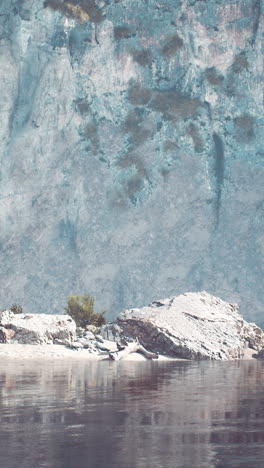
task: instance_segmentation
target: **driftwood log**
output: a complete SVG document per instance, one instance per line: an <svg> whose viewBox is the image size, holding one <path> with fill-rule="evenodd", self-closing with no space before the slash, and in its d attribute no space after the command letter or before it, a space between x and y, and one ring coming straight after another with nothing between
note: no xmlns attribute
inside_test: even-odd
<svg viewBox="0 0 264 468"><path fill-rule="evenodd" d="M109 358L116 361L123 359L123 358L132 353L139 352L137 353L143 354L146 358L151 359L158 359L159 355L148 351L139 343L138 339L135 339L137 340L130 343L129 343L125 346L124 347L118 346L118 351L110 352L109 353Z"/></svg>

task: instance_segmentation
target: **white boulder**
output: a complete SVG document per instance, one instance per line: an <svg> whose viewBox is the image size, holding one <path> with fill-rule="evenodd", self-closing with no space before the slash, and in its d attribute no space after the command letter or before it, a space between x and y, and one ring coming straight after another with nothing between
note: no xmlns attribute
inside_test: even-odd
<svg viewBox="0 0 264 468"><path fill-rule="evenodd" d="M119 315L115 323L104 326L101 334L106 338L114 339L117 341L125 337L138 338L141 344L148 350L169 356L190 359L213 359L228 360L242 358L244 354L244 350L249 347L256 350L261 349L264 345L264 332L254 324L247 323L239 313L238 305L228 303L205 292L188 293L175 297L154 302L146 307L127 310Z"/></svg>
<svg viewBox="0 0 264 468"><path fill-rule="evenodd" d="M74 340L76 331L76 325L73 319L68 315L31 314L15 314L8 310L0 313L0 326L2 330L13 330L13 337L8 341L26 344L54 344L58 343L67 345Z"/></svg>

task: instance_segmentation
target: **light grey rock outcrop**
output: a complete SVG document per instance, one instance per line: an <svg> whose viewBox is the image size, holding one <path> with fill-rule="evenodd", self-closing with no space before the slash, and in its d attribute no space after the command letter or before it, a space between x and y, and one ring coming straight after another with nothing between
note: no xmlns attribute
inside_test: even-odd
<svg viewBox="0 0 264 468"><path fill-rule="evenodd" d="M175 297L154 302L148 306L140 309L131 309L121 313L113 324L106 325L102 330L102 335L106 338L121 340L126 337L138 338L141 344L149 350L170 356L191 359L215 359L228 360L242 358L244 354L244 350L249 347L259 351L264 345L264 332L254 324L247 323L239 313L238 306L223 301L205 292L200 293L188 293Z"/></svg>
<svg viewBox="0 0 264 468"><path fill-rule="evenodd" d="M66 345L72 342L75 336L76 328L76 324L70 316L66 315L31 314L15 314L8 310L0 313L0 326L5 332L1 332L10 338L10 342L15 342L27 344L62 344ZM12 334L8 334L5 330L13 330Z"/></svg>
<svg viewBox="0 0 264 468"><path fill-rule="evenodd" d="M109 351L117 351L117 346L114 339L108 340L104 340L102 336L98 335L89 330L94 330L94 332L98 332L99 328L89 325L85 328L87 329L79 328L77 330L75 341L68 345L73 349L83 349L81 348L87 349L88 352L94 354L108 354Z"/></svg>
<svg viewBox="0 0 264 468"><path fill-rule="evenodd" d="M73 349L82 349L84 346L79 341L75 341L73 342L68 346L71 347Z"/></svg>

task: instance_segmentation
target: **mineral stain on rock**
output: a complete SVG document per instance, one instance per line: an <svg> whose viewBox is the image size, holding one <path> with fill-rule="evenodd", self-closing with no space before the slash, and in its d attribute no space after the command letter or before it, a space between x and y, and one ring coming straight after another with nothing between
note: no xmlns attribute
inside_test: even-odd
<svg viewBox="0 0 264 468"><path fill-rule="evenodd" d="M215 147L214 158L215 156L215 161L214 168L216 184L215 194L216 200L215 198L216 221L216 226L218 225L219 221L220 212L221 204L222 191L224 182L225 170L225 165L224 150L223 143L221 137L217 133L213 133L213 139Z"/></svg>
<svg viewBox="0 0 264 468"><path fill-rule="evenodd" d="M187 134L190 135L193 141L195 149L196 152L198 153L202 152L204 148L203 143L203 141L199 133L199 131L197 127L192 123L188 126L187 130Z"/></svg>
<svg viewBox="0 0 264 468"><path fill-rule="evenodd" d="M150 65L152 61L152 54L150 50L142 49L143 50L137 49L139 50L133 50L132 53L133 58L135 62L144 67Z"/></svg>
<svg viewBox="0 0 264 468"><path fill-rule="evenodd" d="M252 24L253 33L252 42L254 43L259 28L261 16L262 3L261 0L256 0L254 1L253 2L252 8L253 14L253 26Z"/></svg>
<svg viewBox="0 0 264 468"><path fill-rule="evenodd" d="M223 75L218 72L215 68L216 67L210 67L205 70L205 76L208 82L213 85L216 86L221 85L224 79Z"/></svg>
<svg viewBox="0 0 264 468"><path fill-rule="evenodd" d="M133 85L129 88L128 93L128 99L131 104L135 105L139 105L143 106L148 104L150 100L152 95L152 91L150 89L141 87L142 86L138 85L133 86Z"/></svg>
<svg viewBox="0 0 264 468"><path fill-rule="evenodd" d="M92 150L93 154L96 155L98 154L99 149L100 145L100 141L98 133L98 128L95 122L90 122L85 126L83 136L84 134L85 139L90 143Z"/></svg>
<svg viewBox="0 0 264 468"><path fill-rule="evenodd" d="M254 139L254 118L248 114L244 114L244 115L238 117L234 119L235 124L236 128L236 136L238 140L243 142L247 142L253 139Z"/></svg>
<svg viewBox="0 0 264 468"><path fill-rule="evenodd" d="M130 26L123 25L121 26L116 26L114 29L114 39L117 40L128 39L136 35L135 30Z"/></svg>
<svg viewBox="0 0 264 468"><path fill-rule="evenodd" d="M176 120L180 118L184 118L191 117L196 115L200 106L201 106L201 102L199 98L181 94L175 89L169 89L167 90L154 90L152 96L149 106L151 108L154 110L162 113L165 120Z"/></svg>
<svg viewBox="0 0 264 468"><path fill-rule="evenodd" d="M0 161L1 165L0 198L0 300L2 308L16 300L31 312L61 312L67 296L92 291L100 307L108 309L110 319L125 305L141 306L157 297L167 296L202 286L229 301L240 301L244 315L255 320L261 317L264 298L262 284L263 218L256 209L263 201L263 159L262 44L261 2L257 0L165 1L51 0L1 0L0 5ZM239 274L233 271L239 255ZM117 276L121 287L114 288Z"/></svg>
<svg viewBox="0 0 264 468"><path fill-rule="evenodd" d="M235 56L232 66L232 68L233 72L238 73L239 73L244 70L248 70L249 64L248 60L244 51Z"/></svg>
<svg viewBox="0 0 264 468"><path fill-rule="evenodd" d="M161 51L162 55L163 55L169 58L174 56L178 51L180 49L183 47L183 40L177 35L179 34L176 34L166 40L164 45Z"/></svg>
<svg viewBox="0 0 264 468"><path fill-rule="evenodd" d="M61 12L67 16L73 18L75 18L81 22L79 23L83 23L87 21L91 21L95 23L100 23L103 19L103 15L101 9L97 6L97 2L94 0L44 0L44 8L48 7Z"/></svg>

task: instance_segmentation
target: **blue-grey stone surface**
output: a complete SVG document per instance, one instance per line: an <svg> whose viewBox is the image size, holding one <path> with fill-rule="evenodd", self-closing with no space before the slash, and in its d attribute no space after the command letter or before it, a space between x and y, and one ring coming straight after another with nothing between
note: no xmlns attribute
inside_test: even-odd
<svg viewBox="0 0 264 468"><path fill-rule="evenodd" d="M28 312L60 313L68 295L90 293L95 295L98 309L108 309L108 318L115 317L123 308L140 307L159 297L168 297L190 290L205 290L226 300L238 302L245 317L262 323L264 298L263 277L264 228L263 7L262 0L110 0L23 0L0 0L0 308L8 307L13 302L21 303Z"/></svg>

